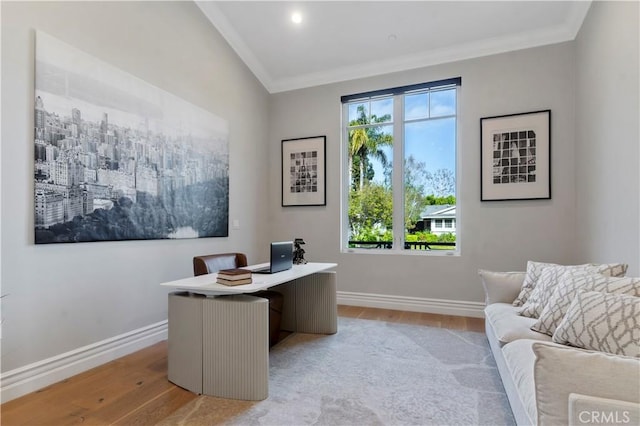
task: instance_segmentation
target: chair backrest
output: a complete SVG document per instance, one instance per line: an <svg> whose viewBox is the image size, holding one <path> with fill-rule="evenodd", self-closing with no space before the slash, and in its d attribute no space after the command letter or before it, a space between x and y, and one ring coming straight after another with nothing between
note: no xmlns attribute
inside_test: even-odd
<svg viewBox="0 0 640 426"><path fill-rule="evenodd" d="M248 265L246 255L242 253L222 253L220 254L215 254L199 256L195 256L193 260L194 276L202 275L216 272L222 269L240 268Z"/></svg>

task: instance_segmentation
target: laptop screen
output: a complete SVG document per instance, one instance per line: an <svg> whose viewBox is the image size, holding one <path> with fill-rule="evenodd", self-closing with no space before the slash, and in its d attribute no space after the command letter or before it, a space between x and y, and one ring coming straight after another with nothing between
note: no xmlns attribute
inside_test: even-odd
<svg viewBox="0 0 640 426"><path fill-rule="evenodd" d="M293 264L293 241L287 241L285 242L271 242L271 248L270 261L271 273L273 273L291 269Z"/></svg>

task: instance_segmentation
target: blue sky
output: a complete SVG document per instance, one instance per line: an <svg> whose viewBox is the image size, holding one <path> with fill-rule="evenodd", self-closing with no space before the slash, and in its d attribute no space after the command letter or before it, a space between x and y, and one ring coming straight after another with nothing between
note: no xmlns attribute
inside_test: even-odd
<svg viewBox="0 0 640 426"><path fill-rule="evenodd" d="M425 93L418 93L414 95L406 95L404 109L405 120L411 120L405 124L405 159L412 155L417 161L425 163L427 170L432 172L438 169L449 169L455 173L455 145L456 135L455 118L450 116L456 112L456 104L455 89ZM389 114L393 117L393 101L391 97L365 103L372 115L380 117ZM375 181L383 181L382 165L374 161ZM358 104L349 105L350 119L355 118ZM392 159L391 148L386 149L388 160ZM385 131L391 132L391 126L385 126Z"/></svg>

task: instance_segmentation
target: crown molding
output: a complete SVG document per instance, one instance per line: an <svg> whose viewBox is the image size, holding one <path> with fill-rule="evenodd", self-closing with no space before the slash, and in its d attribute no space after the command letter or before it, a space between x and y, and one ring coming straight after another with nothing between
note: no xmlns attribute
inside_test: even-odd
<svg viewBox="0 0 640 426"><path fill-rule="evenodd" d="M305 74L287 78L274 79L264 67L214 2L197 0L196 4L270 94L277 93L369 77L454 62L574 40L579 31L591 5L591 1L571 1L571 12L564 23L556 27L509 36L475 41L465 44L394 58L338 68L321 72Z"/></svg>
<svg viewBox="0 0 640 426"><path fill-rule="evenodd" d="M392 73L492 55L568 41L574 38L569 30L563 27L525 33L508 37L480 40L465 44L390 59L334 69L326 72L308 74L290 78L272 81L270 92L275 93L293 90Z"/></svg>
<svg viewBox="0 0 640 426"><path fill-rule="evenodd" d="M575 1L571 3L572 8L571 12L566 21L566 26L567 30L571 36L571 40L574 40L577 36L580 30L593 1L589 0L587 1Z"/></svg>
<svg viewBox="0 0 640 426"><path fill-rule="evenodd" d="M272 94L272 80L268 73L262 64L236 31L232 25L218 7L213 1L199 0L195 0L196 4L221 35L267 90Z"/></svg>

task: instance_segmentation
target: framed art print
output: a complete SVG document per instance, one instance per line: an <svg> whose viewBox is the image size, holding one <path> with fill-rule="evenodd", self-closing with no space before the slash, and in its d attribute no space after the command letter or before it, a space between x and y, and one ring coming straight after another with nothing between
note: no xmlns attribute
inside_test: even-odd
<svg viewBox="0 0 640 426"><path fill-rule="evenodd" d="M282 206L326 206L326 163L325 158L326 136L317 136L304 138L282 140Z"/></svg>
<svg viewBox="0 0 640 426"><path fill-rule="evenodd" d="M163 239L227 237L229 232L229 125L226 119L218 116L47 34L37 30L35 52L33 200L34 212L35 244L44 244Z"/></svg>
<svg viewBox="0 0 640 426"><path fill-rule="evenodd" d="M551 110L481 118L481 201L551 199L550 167L551 163L550 148L550 130Z"/></svg>

